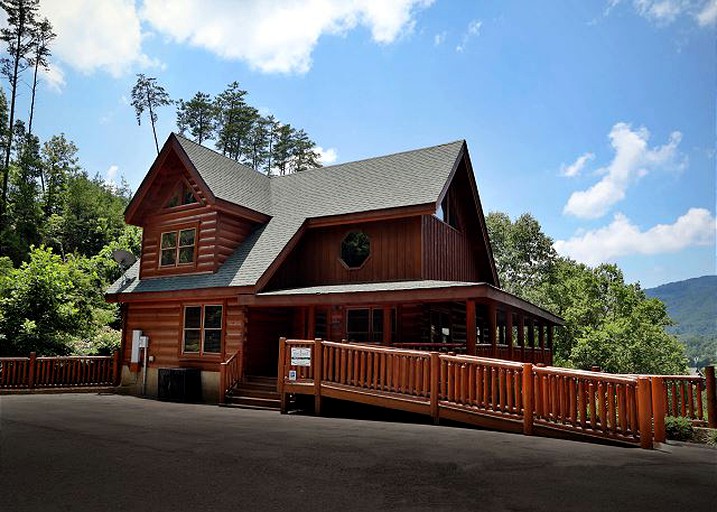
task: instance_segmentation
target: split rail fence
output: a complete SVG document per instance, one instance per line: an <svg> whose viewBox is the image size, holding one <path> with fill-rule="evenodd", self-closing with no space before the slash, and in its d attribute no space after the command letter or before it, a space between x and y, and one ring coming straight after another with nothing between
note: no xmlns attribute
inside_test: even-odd
<svg viewBox="0 0 717 512"><path fill-rule="evenodd" d="M29 357L0 357L0 391L9 390L95 387L118 385L120 375L120 367L119 352L115 351L112 356L77 356L55 357L38 357L35 353L31 353Z"/></svg>
<svg viewBox="0 0 717 512"><path fill-rule="evenodd" d="M708 377L620 375L541 366L488 358L316 340L288 340L284 338L280 340L277 384L283 413L287 410L289 393L313 395L316 414L320 414L322 397L352 401L428 415L437 423L441 418L495 429L536 435L609 440L651 448L654 442L665 442L665 416L681 415L717 428L714 367L708 368Z"/></svg>

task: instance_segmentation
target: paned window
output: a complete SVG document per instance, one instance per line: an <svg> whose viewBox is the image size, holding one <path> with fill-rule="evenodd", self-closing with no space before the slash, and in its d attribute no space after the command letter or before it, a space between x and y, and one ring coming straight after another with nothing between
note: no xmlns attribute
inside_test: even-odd
<svg viewBox="0 0 717 512"><path fill-rule="evenodd" d="M221 353L222 330L222 321L223 307L220 305L208 305L204 306L187 306L184 310L183 353L217 354Z"/></svg>
<svg viewBox="0 0 717 512"><path fill-rule="evenodd" d="M161 233L161 245L160 266L165 267L180 265L192 264L194 260L196 233L196 228L192 228L169 232Z"/></svg>
<svg viewBox="0 0 717 512"><path fill-rule="evenodd" d="M346 332L348 340L353 342L374 343L379 343L383 341L384 325L384 312L383 308L356 308L347 310L347 325ZM391 308L391 339L396 341L396 310Z"/></svg>

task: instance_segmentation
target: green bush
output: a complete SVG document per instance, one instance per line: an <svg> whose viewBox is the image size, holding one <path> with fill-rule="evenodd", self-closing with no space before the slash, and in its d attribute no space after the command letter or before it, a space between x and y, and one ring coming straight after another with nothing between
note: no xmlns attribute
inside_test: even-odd
<svg viewBox="0 0 717 512"><path fill-rule="evenodd" d="M688 418L668 416L665 420L666 438L679 441L688 441L692 439L694 435L694 429L691 422Z"/></svg>
<svg viewBox="0 0 717 512"><path fill-rule="evenodd" d="M717 446L717 429L711 429L707 439L707 444L711 446Z"/></svg>

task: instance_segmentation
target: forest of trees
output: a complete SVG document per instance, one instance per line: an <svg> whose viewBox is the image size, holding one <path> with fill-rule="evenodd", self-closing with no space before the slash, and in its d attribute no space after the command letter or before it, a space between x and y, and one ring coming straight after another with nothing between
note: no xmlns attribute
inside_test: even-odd
<svg viewBox="0 0 717 512"><path fill-rule="evenodd" d="M264 116L246 101L247 91L241 89L238 82L231 82L224 91L214 97L204 92L198 92L189 100L180 99L175 102L155 78L139 74L135 85L132 90L132 105L135 110L137 120L140 124L145 111L151 124L156 148L159 153L159 145L156 133L157 109L174 104L176 108L176 124L180 133L203 145L212 140L216 149L226 156L267 175L285 175L321 166L320 157L315 144L303 129L297 129L286 123L281 123L272 115Z"/></svg>
<svg viewBox="0 0 717 512"><path fill-rule="evenodd" d="M2 184L0 199L0 355L26 355L34 349L39 355L106 353L119 344L119 307L104 302L103 291L122 271L110 256L114 249L125 249L139 255L141 230L124 224L123 213L132 195L127 185L106 184L99 176L90 176L77 159L77 147L60 132L43 141L32 132L38 71L48 65L53 37L52 26L38 15L38 0L0 0L9 22L0 32L0 39L6 46L1 68L8 94L0 90L0 141ZM556 331L555 363L582 368L598 365L609 372L680 373L686 369L684 347L664 330L671 322L661 301L648 298L637 284L627 284L617 265L602 265L592 268L558 256L537 221L526 213L513 222L506 214L494 212L486 216L497 268L504 288L565 318L566 326ZM200 92L190 99L173 102L155 78L139 75L131 97L138 123L146 113L159 151L155 128L157 110L175 103L178 130L200 143L213 142L218 152L267 174L281 175L319 166L316 146L304 131L263 116L246 102L246 93L235 81L216 97ZM17 94L20 87L30 87L32 102L25 113L18 109Z"/></svg>
<svg viewBox="0 0 717 512"><path fill-rule="evenodd" d="M585 369L598 364L604 371L620 373L684 373L686 369L685 347L675 337L664 330L672 323L662 301L647 297L639 285L625 283L622 271L614 264L603 264L593 268L558 255L553 248L553 240L543 233L540 225L530 214L524 214L513 221L504 213L492 212L485 217L501 284L505 290L530 301L562 317L566 322L565 327L557 329L554 344L555 364Z"/></svg>

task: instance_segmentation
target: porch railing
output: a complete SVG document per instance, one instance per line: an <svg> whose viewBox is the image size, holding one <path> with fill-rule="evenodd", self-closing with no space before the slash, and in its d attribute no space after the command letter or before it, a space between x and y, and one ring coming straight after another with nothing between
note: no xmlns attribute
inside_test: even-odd
<svg viewBox="0 0 717 512"><path fill-rule="evenodd" d="M232 389L241 379L242 372L241 365L241 352L237 351L226 361L221 363L220 368L220 403L225 403L227 395Z"/></svg>
<svg viewBox="0 0 717 512"><path fill-rule="evenodd" d="M34 352L28 357L0 357L0 389L36 389L59 388L75 388L105 386L113 386L119 384L120 370L119 352L115 351L112 356L80 356L38 357Z"/></svg>
<svg viewBox="0 0 717 512"><path fill-rule="evenodd" d="M315 340L288 340L281 338L277 386L282 398L282 411L286 411L288 393L314 394L315 410L320 414L322 397L336 398L431 415L435 421L444 418L530 434L535 433L549 435L561 432L574 437L599 438L650 447L654 441L664 441L665 415L668 408L696 416L708 409L707 417L715 418L714 389L714 368L711 368L711 396L704 400L697 398L705 387L704 380L674 376L617 375L532 365L496 359ZM709 374L706 387L710 391Z"/></svg>

